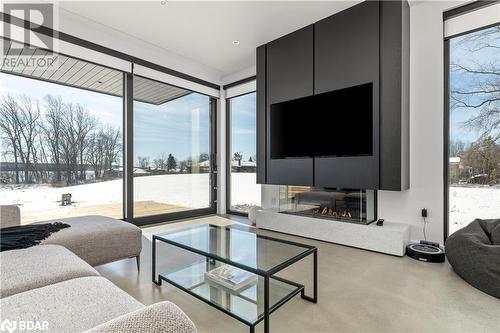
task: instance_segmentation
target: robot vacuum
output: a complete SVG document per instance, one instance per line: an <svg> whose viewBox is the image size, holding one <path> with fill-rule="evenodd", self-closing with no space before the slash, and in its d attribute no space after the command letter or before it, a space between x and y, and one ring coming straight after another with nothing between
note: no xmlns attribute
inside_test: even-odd
<svg viewBox="0 0 500 333"><path fill-rule="evenodd" d="M445 261L445 251L438 245L430 244L422 242L418 243L409 244L406 248L406 255L414 259L427 262L441 263Z"/></svg>

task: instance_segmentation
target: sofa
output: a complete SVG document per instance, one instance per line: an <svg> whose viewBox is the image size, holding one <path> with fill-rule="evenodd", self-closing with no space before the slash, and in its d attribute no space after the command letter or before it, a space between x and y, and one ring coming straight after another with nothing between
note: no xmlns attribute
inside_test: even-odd
<svg viewBox="0 0 500 333"><path fill-rule="evenodd" d="M66 248L59 245L40 245L25 249L0 252L0 317L2 324L7 320L14 325L23 322L39 323L47 332L145 332L155 332L188 333L196 332L196 328L189 318L175 304L168 302L162 302L147 306L139 302L99 274L94 268Z"/></svg>
<svg viewBox="0 0 500 333"><path fill-rule="evenodd" d="M125 222L100 216L83 216L85 217L58 219L58 221L70 224L70 228L63 229L51 235L39 245L23 249L0 252L0 322L8 328L14 328L21 323L37 324L46 332L86 332L91 333L124 332L144 332L189 333L196 332L196 327L188 317L174 303L162 302L147 306L139 302L99 274L92 266L131 257L139 257L142 245L140 228ZM20 212L16 206L0 206L0 227L16 226L20 224Z"/></svg>
<svg viewBox="0 0 500 333"><path fill-rule="evenodd" d="M476 219L465 227L457 231L448 237L445 243L446 257L456 273L467 282L476 288L494 297L500 298L500 219Z"/></svg>
<svg viewBox="0 0 500 333"><path fill-rule="evenodd" d="M135 258L137 263L137 268L140 269L140 255L142 248L142 233L141 229L134 225L117 219L98 215L83 216L42 221L36 223L62 222L71 226L52 234L40 244L45 244L61 245L67 248L92 266L96 266L119 260L130 258ZM12 205L2 205L0 208L0 228L16 226L21 224L21 217L19 207Z"/></svg>

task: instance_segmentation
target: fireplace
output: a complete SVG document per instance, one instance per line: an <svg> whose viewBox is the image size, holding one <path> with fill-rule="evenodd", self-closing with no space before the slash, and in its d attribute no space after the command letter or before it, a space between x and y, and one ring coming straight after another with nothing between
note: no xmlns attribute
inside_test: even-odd
<svg viewBox="0 0 500 333"><path fill-rule="evenodd" d="M376 191L372 190L344 189L322 188L295 186L282 186L280 190L279 211L282 213L306 216L360 224L369 224L376 220Z"/></svg>

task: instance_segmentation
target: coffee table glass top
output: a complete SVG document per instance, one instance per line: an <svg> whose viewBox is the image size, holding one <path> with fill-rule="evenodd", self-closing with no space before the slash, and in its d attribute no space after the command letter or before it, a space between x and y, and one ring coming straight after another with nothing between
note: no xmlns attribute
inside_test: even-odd
<svg viewBox="0 0 500 333"><path fill-rule="evenodd" d="M262 273L267 273L271 271L278 271L280 266L288 262L296 260L312 252L316 247L263 236L233 226L225 227L205 224L175 230L170 232L155 234L155 237L165 242L191 250L207 256L211 256L218 260L224 260L241 265L251 270L256 270Z"/></svg>

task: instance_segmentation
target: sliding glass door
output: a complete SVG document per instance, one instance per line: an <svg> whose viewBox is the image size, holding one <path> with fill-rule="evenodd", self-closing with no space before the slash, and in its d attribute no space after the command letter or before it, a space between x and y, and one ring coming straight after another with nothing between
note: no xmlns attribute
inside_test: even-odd
<svg viewBox="0 0 500 333"><path fill-rule="evenodd" d="M181 216L213 207L213 184L211 156L213 143L211 122L212 110L212 102L210 97L139 76L134 76L133 85L134 97L133 110L133 160L133 214L135 219L151 216L167 215L170 217Z"/></svg>
<svg viewBox="0 0 500 333"><path fill-rule="evenodd" d="M476 218L500 218L500 25L499 25L451 38L447 43L449 54L449 74L448 149L448 235L465 226Z"/></svg>
<svg viewBox="0 0 500 333"><path fill-rule="evenodd" d="M227 154L229 175L228 180L228 191L227 195L228 201L228 211L231 213L247 214L250 208L261 205L261 185L256 183L256 169L257 165L256 158L256 92L251 93L231 98L228 102L227 119L228 130L227 134L229 141Z"/></svg>

